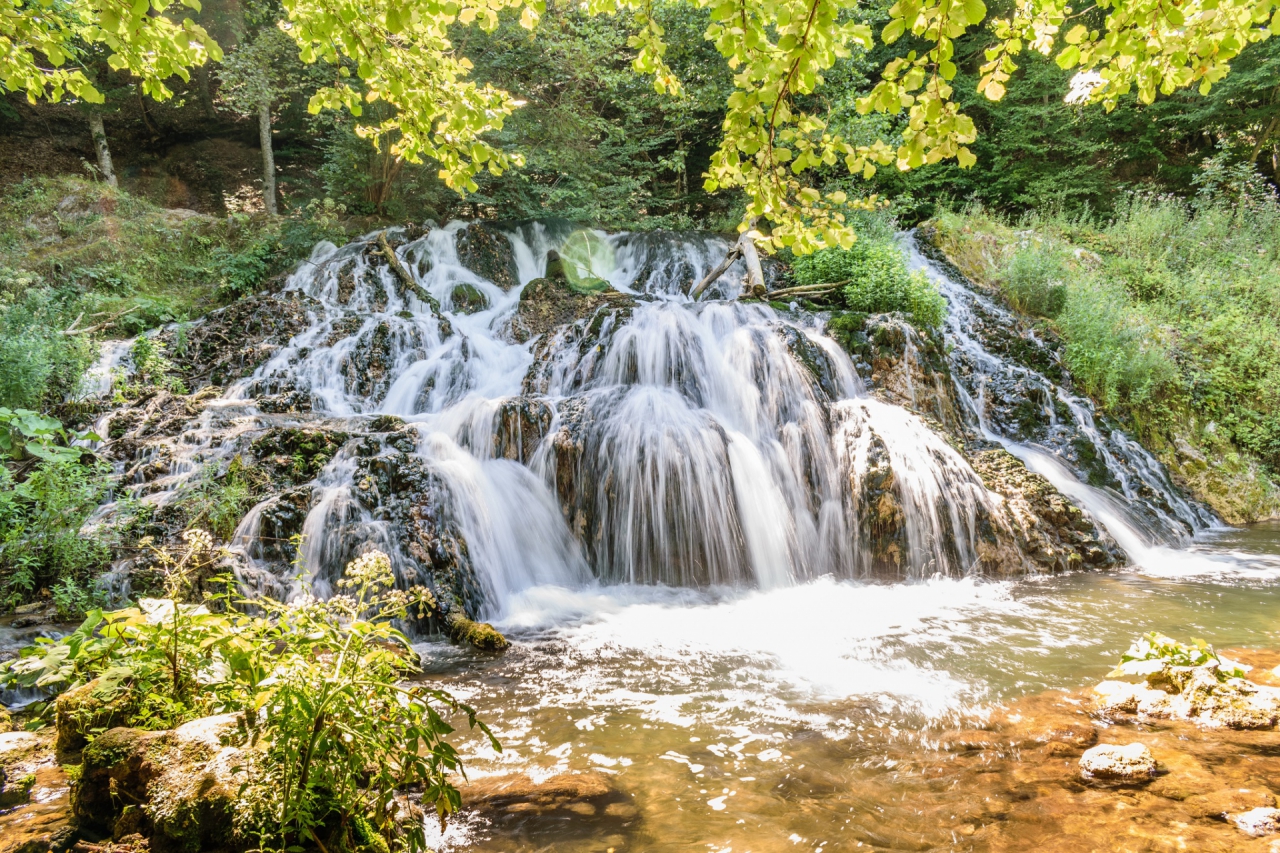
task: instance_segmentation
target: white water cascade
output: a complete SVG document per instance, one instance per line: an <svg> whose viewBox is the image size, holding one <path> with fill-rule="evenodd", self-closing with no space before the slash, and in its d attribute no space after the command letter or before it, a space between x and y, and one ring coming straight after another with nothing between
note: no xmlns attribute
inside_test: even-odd
<svg viewBox="0 0 1280 853"><path fill-rule="evenodd" d="M988 490L961 453L914 414L869 395L848 354L822 331L821 318L732 301L691 302L683 291L723 257L727 245L720 237L659 234L576 235L568 225L533 222L504 232L512 250L507 286L475 273L458 258L466 224L454 223L411 240L393 230L397 256L417 286L404 287L371 236L343 248L322 243L289 279L285 289L306 300L307 325L248 377L234 383L164 449L162 476L136 479L138 495L162 507L204 467L241 451L244 437L272 427L316 427L353 436L309 486L299 559L304 577L317 594L329 594L346 561L369 544L388 550L405 583L436 583L446 562L472 610L485 618L502 618L509 602L537 587L583 588L594 583L782 587L823 576L914 578L982 573L1012 528L1005 498ZM1002 443L1096 515L1128 550L1163 538L1169 528L1199 529L1213 520L1177 495L1153 459L1117 433L1103 441L1084 403L1038 375L997 358L966 330L980 297L947 278L909 246L912 262L937 276L953 309L948 325L958 383L983 434ZM1089 435L1122 485L1114 495L1082 485L1049 451L1000 437L983 418L983 377L1002 371L1042 384L1077 414L1072 428ZM616 293L574 321L521 344L511 333L525 285L543 274L548 252L574 239L592 248L581 262ZM284 499L275 494L246 514L231 542L246 562L244 582L285 594L301 592L286 561L263 541L263 521ZM742 283L736 267L711 292L731 301ZM283 410L264 401L282 399L300 403ZM1000 574L1035 570L1026 562Z"/></svg>
<svg viewBox="0 0 1280 853"><path fill-rule="evenodd" d="M994 351L987 340L999 338L992 330L1018 330L1025 325L1003 306L969 286L922 252L913 232L901 235L900 242L911 269L924 271L937 285L949 303L945 332L954 383L971 426L985 438L998 443L1087 511L1107 530L1133 562L1146 570L1178 575L1215 574L1227 568L1272 572L1276 560L1261 555L1218 552L1210 555L1195 547L1195 536L1222 529L1222 523L1204 507L1186 499L1175 488L1163 466L1147 451L1117 428L1105 429L1098 424L1092 402L1036 371ZM995 421L992 397L1000 388L1013 390L1021 399L1038 400L1046 426L1037 436L1045 442L1019 439ZM1091 485L1085 472L1050 447L1065 447L1073 437L1077 446L1084 441L1112 480L1104 485ZM1047 360L1056 358L1033 332L1023 331L1019 344L1039 351Z"/></svg>

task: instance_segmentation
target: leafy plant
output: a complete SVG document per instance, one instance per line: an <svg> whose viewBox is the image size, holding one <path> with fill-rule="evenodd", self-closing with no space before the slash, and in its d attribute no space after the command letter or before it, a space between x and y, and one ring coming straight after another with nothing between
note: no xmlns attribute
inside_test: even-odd
<svg viewBox="0 0 1280 853"><path fill-rule="evenodd" d="M60 583L71 582L82 588L87 586L96 572L106 567L110 554L109 542L103 533L82 533L82 528L108 487L102 466L54 459L39 463L22 482L16 484L7 468L0 466L0 597L6 606L12 607L29 599L41 589L53 589ZM72 599L63 595L63 603L70 606Z"/></svg>
<svg viewBox="0 0 1280 853"><path fill-rule="evenodd" d="M1032 239L1012 254L1003 275L1002 290L1012 305L1020 311L1042 317L1056 317L1066 305L1068 291L1066 285L1069 271L1060 251L1040 241Z"/></svg>
<svg viewBox="0 0 1280 853"><path fill-rule="evenodd" d="M826 283L843 284L844 301L849 310L864 313L905 312L919 327L930 328L940 325L945 316L946 302L923 272L909 272L900 249L892 241L864 239L855 243L851 249L826 249L794 259L793 268L795 279L799 285Z"/></svg>
<svg viewBox="0 0 1280 853"><path fill-rule="evenodd" d="M1220 658L1210 645L1202 639L1192 638L1190 645L1183 644L1174 639L1152 631L1136 641L1121 658L1120 665L1111 672L1108 677L1136 674L1143 667L1133 667L1135 663L1155 663L1176 667L1197 667L1212 666L1218 681L1225 681L1231 678L1244 678L1246 671L1240 665Z"/></svg>
<svg viewBox="0 0 1280 853"><path fill-rule="evenodd" d="M170 598L142 600L139 606L109 613L93 610L77 630L58 640L42 638L15 660L0 665L0 685L41 688L53 694L97 680L94 697L129 707L129 724L159 729L210 713L242 711L251 742L260 746L264 759L253 766L242 798L259 821L254 829L263 849L292 850L327 833L329 843L352 849L380 838L420 851L424 844L422 823L397 824L392 813L397 792L416 785L442 820L460 807L460 797L448 774L463 771L461 759L446 737L454 731L440 713L459 713L500 747L474 710L444 692L406 680L421 669L408 640L391 622L436 606L427 590L396 591L389 557L373 550L349 564L337 595L325 602L306 595L291 603L217 595L206 604L185 604L175 599L191 592L190 579L216 555L207 532L189 531L181 553L162 552Z"/></svg>

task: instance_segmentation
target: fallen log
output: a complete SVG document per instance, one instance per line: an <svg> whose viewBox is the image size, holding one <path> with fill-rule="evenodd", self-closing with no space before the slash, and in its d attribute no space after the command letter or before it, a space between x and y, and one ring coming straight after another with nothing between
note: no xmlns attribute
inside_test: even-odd
<svg viewBox="0 0 1280 853"><path fill-rule="evenodd" d="M441 334L446 338L452 334L452 328L449 322L443 315L439 302L424 288L416 282L390 245L385 230L378 233L377 241L381 251L393 271L402 284L405 290L409 291L421 301L428 305L440 322Z"/></svg>
<svg viewBox="0 0 1280 853"><path fill-rule="evenodd" d="M747 230L742 233L726 255L725 259L699 282L692 287L689 294L692 299L697 300L705 290L728 270L737 259L742 258L747 269L747 276L744 285L744 293L753 294L757 288L764 288L764 277L755 241L761 235L755 230L756 220L752 219Z"/></svg>

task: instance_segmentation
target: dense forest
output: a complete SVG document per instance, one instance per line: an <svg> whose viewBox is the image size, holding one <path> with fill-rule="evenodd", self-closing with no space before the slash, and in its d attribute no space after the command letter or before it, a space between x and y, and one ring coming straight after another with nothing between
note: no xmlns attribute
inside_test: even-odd
<svg viewBox="0 0 1280 853"><path fill-rule="evenodd" d="M458 3L423 6L255 0L136 4L9 2L0 11L0 737L0 853L475 850L790 849L1040 850L1045 813L1070 851L1113 843L1122 798L1133 800L1135 849L1171 849L1178 825L1196 849L1258 850L1280 829L1273 738L1280 719L1275 522L1280 519L1280 39L1275 3L1132 5L1073 11L1059 3ZM1096 664L1148 629L1095 692ZM739 786L752 827L718 823ZM1034 762L1036 794L1011 795ZM1114 724L1128 745L1094 744Z"/></svg>

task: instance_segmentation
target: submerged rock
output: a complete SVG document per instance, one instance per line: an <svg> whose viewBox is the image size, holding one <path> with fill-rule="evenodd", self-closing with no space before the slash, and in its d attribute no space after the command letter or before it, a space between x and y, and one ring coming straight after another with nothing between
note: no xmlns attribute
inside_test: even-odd
<svg viewBox="0 0 1280 853"><path fill-rule="evenodd" d="M1113 744L1100 744L1087 750L1079 760L1082 776L1087 779L1095 779L1125 783L1148 783L1155 775L1157 768L1155 758L1148 747L1138 742L1122 746Z"/></svg>
<svg viewBox="0 0 1280 853"><path fill-rule="evenodd" d="M1280 832L1280 809L1263 807L1253 809L1243 813L1228 815L1228 820L1243 832L1254 837L1260 837Z"/></svg>
<svg viewBox="0 0 1280 853"><path fill-rule="evenodd" d="M491 821L555 819L579 821L592 818L626 822L638 817L638 811L630 798L615 787L611 779L599 772L558 774L536 782L524 773L481 778L463 785L460 789L465 807L475 810Z"/></svg>

